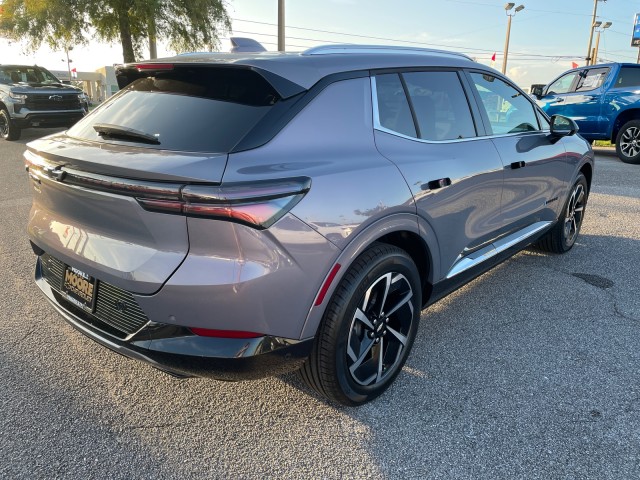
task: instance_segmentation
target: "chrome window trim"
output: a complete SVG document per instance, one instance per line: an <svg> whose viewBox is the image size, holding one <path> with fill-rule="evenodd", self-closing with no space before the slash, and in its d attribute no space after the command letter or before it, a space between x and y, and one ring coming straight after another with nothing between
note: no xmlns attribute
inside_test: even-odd
<svg viewBox="0 0 640 480"><path fill-rule="evenodd" d="M441 140L427 140L409 136L392 130L385 127L380 124L379 113L379 107L377 98L376 75L370 76L372 96L373 122L374 129L386 133L409 140L427 144L439 144L458 143L488 139L509 137L545 133L550 133L550 130L539 130L527 132L518 132L501 134L481 135L459 139Z"/></svg>

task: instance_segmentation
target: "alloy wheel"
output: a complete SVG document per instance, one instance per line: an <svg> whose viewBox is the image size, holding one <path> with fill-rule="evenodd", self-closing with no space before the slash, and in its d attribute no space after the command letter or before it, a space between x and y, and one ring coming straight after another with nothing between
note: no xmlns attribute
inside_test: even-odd
<svg viewBox="0 0 640 480"><path fill-rule="evenodd" d="M7 118L4 114L0 114L0 137L4 137L8 136L9 132L9 126Z"/></svg>
<svg viewBox="0 0 640 480"><path fill-rule="evenodd" d="M407 343L414 315L414 308L412 304L413 291L410 283L402 273L389 272L376 279L366 291L352 319L347 346L347 365L352 378L357 384L368 387L376 385L395 372L401 363L403 349L408 347Z"/></svg>
<svg viewBox="0 0 640 480"><path fill-rule="evenodd" d="M580 229L584 214L585 200L585 188L581 183L577 183L568 202L565 216L564 229L564 235L567 245L572 245L575 241Z"/></svg>
<svg viewBox="0 0 640 480"><path fill-rule="evenodd" d="M628 157L632 158L640 153L640 128L633 126L631 126L624 131L620 139L620 148L623 153Z"/></svg>

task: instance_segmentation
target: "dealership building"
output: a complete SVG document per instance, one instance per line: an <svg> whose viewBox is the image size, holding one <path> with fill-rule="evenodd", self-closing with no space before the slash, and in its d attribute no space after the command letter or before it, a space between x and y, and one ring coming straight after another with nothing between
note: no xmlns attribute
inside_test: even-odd
<svg viewBox="0 0 640 480"><path fill-rule="evenodd" d="M67 70L50 70L56 77L62 81L69 81L84 91L90 98L94 102L100 102L108 98L119 90L116 79L114 66L106 66L98 69L94 72L86 72L78 71L71 79Z"/></svg>

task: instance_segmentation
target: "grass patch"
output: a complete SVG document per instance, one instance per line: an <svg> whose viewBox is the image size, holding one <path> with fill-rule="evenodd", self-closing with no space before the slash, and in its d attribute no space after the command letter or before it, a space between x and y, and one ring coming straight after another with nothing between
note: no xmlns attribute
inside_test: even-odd
<svg viewBox="0 0 640 480"><path fill-rule="evenodd" d="M593 146L604 147L611 147L613 146L610 141L604 140L596 140L593 142Z"/></svg>

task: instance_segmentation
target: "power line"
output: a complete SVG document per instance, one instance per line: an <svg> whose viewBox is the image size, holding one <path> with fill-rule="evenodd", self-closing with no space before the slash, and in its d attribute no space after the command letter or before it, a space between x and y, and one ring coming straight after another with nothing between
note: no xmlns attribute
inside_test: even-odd
<svg viewBox="0 0 640 480"><path fill-rule="evenodd" d="M292 26L287 25L287 28L310 31L335 35L341 35L345 36L386 41L424 46L449 48L459 50L461 45L440 44L397 39L385 37L370 36L323 30ZM552 55L534 54L522 52L511 52L512 55L519 55L532 56L544 58L555 58L559 57L572 58L581 58L581 55ZM470 47L463 49L468 52L476 52L493 53L496 49L485 49ZM232 19L238 21L270 26L277 26L277 24L266 22L241 19ZM335 43L342 43L334 41L319 39L313 39L298 37L288 37L301 40L322 42ZM273 36L278 36L274 34L252 32L246 32L238 31L239 33L260 35Z"/></svg>

